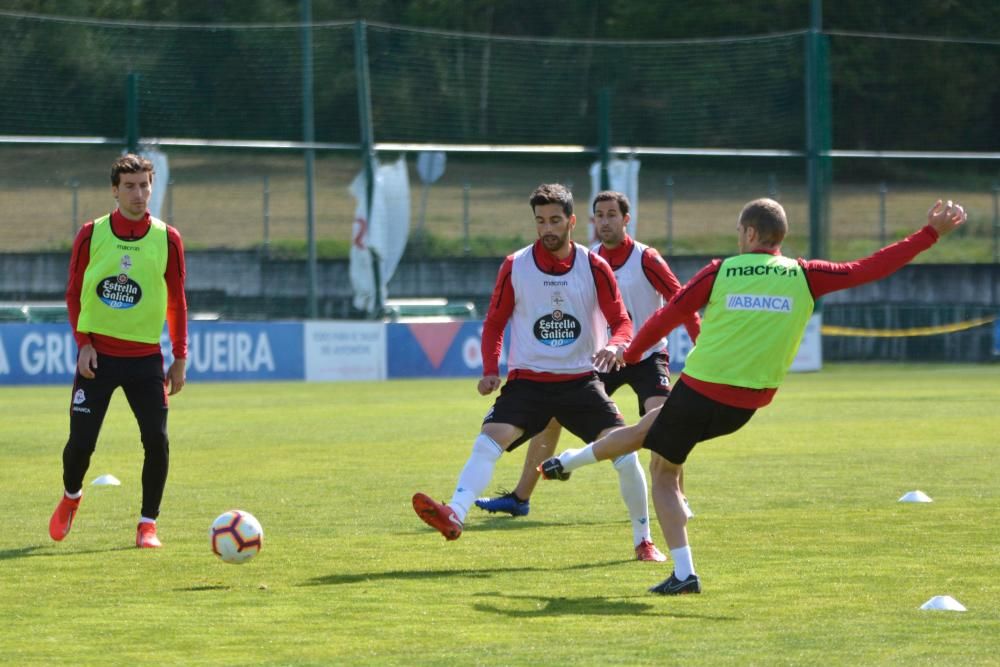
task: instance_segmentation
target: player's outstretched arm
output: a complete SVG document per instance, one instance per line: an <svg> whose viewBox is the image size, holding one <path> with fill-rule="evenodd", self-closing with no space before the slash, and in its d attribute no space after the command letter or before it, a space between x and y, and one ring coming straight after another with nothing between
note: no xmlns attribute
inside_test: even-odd
<svg viewBox="0 0 1000 667"><path fill-rule="evenodd" d="M946 203L939 199L935 203L928 211L928 224L942 237L950 233L959 226L965 222L967 218L967 214L963 207L959 204L949 200Z"/></svg>

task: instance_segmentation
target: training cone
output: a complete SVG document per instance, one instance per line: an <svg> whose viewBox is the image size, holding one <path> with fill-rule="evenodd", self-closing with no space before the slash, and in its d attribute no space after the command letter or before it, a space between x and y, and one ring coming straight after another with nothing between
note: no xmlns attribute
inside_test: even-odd
<svg viewBox="0 0 1000 667"><path fill-rule="evenodd" d="M117 486L121 485L121 481L111 474L106 474L98 477L91 482L91 485L100 486Z"/></svg>
<svg viewBox="0 0 1000 667"><path fill-rule="evenodd" d="M910 491L899 498L899 502L924 503L928 503L933 502L931 498L921 491L916 490L914 491Z"/></svg>
<svg viewBox="0 0 1000 667"><path fill-rule="evenodd" d="M933 610L958 611L962 612L967 611L965 607L951 596L934 596L920 607L921 610Z"/></svg>

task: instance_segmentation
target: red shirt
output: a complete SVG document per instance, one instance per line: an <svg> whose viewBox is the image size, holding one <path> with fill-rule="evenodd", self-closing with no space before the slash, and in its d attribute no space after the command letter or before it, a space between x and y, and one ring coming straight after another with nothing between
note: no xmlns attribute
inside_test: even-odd
<svg viewBox="0 0 1000 667"><path fill-rule="evenodd" d="M850 262L838 263L822 260L799 260L814 300L829 293L882 279L908 263L921 252L931 247L940 238L935 229L928 225L904 239L880 250L868 257ZM701 269L671 300L666 306L658 311L643 325L624 355L626 363L636 363L641 357L642 352L657 340L707 304L722 260L716 259ZM771 402L778 388L754 389L701 381L682 373L682 378L688 386L711 399L730 406L753 409L765 406ZM780 250L776 250L771 254L779 254Z"/></svg>
<svg viewBox="0 0 1000 667"><path fill-rule="evenodd" d="M676 292L681 289L681 284L664 259L656 249L648 247L641 257L641 269L652 287L668 302ZM635 246L634 240L626 234L622 243L614 249L608 249L602 243L598 249L598 254L608 262L613 270L617 270L625 264ZM700 331L701 316L696 312L684 324L690 338L695 342Z"/></svg>
<svg viewBox="0 0 1000 667"><path fill-rule="evenodd" d="M78 347L91 344L98 353L122 357L138 357L161 353L159 345L126 340L96 333L80 333L77 329L81 308L81 292L84 274L90 261L90 245L93 232L93 220L83 225L74 242L70 260L66 299L69 318ZM180 233L174 228L167 225L168 253L165 275L168 296L166 316L174 358L187 359L187 307L184 289L185 269L183 245ZM137 221L129 220L116 209L111 215L111 228L116 237L126 241L131 241L143 238L150 228L150 213Z"/></svg>
<svg viewBox="0 0 1000 667"><path fill-rule="evenodd" d="M511 281L513 259L512 255L505 258L499 272L483 327L482 342L483 376L499 375L499 360L502 348L503 331L513 312L516 297ZM593 253L588 253L591 269L595 284L598 304L611 330L609 345L626 345L632 337L632 325L623 302L611 267ZM571 241L571 253L563 260L557 258L537 240L532 250L535 263L541 271L553 275L562 275L570 271L576 254ZM508 375L508 379L518 378L540 381L565 381L584 377L588 374L557 374L518 369L512 369Z"/></svg>

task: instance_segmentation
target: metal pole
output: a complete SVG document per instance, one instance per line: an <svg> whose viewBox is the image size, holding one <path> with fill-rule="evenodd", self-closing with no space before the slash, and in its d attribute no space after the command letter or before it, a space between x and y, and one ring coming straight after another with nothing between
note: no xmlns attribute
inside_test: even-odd
<svg viewBox="0 0 1000 667"><path fill-rule="evenodd" d="M265 174L263 177L262 202L263 214L263 252L265 257L270 258L270 196L269 175Z"/></svg>
<svg viewBox="0 0 1000 667"><path fill-rule="evenodd" d="M374 135L372 124L372 115L370 89L370 78L367 49L366 22L358 19L355 23L355 62L360 128L361 158L366 177L366 215L370 226L373 198L375 174ZM368 248L372 258L373 276L375 295L375 306L373 317L378 319L382 316L384 296L381 289L380 258L374 248Z"/></svg>
<svg viewBox="0 0 1000 667"><path fill-rule="evenodd" d="M775 173L771 172L768 177L768 196L772 199L776 201L778 200L778 195L777 178Z"/></svg>
<svg viewBox="0 0 1000 667"><path fill-rule="evenodd" d="M471 252L470 235L470 198L471 186L468 182L463 185L463 218L464 254L468 256Z"/></svg>
<svg viewBox="0 0 1000 667"><path fill-rule="evenodd" d="M810 256L815 259L826 255L826 183L829 169L827 152L830 148L829 98L827 94L828 76L825 42L822 33L822 0L810 0L810 27L806 37L807 70L806 75L806 154L809 203L810 239Z"/></svg>
<svg viewBox="0 0 1000 667"><path fill-rule="evenodd" d="M887 244L886 202L888 190L887 184L883 181L880 185L879 190L879 231L880 247L885 247Z"/></svg>
<svg viewBox="0 0 1000 667"><path fill-rule="evenodd" d="M672 175L668 175L666 181L666 200L667 240L667 254L672 256L674 252L673 243L673 213L672 215L674 192L673 193L674 181Z"/></svg>
<svg viewBox="0 0 1000 667"><path fill-rule="evenodd" d="M306 148L305 153L306 207L307 227L307 267L308 275L307 318L314 318L318 316L317 293L318 289L316 240L315 235L315 192L314 188L315 170L315 148ZM302 78L303 100L303 141L311 145L315 140L313 97L313 57L311 0L301 0L301 7L303 66Z"/></svg>
<svg viewBox="0 0 1000 667"><path fill-rule="evenodd" d="M127 76L126 85L126 144L129 153L137 153L139 141L138 108L138 84L139 74L136 72L129 72Z"/></svg>
<svg viewBox="0 0 1000 667"><path fill-rule="evenodd" d="M600 190L610 190L609 164L610 160L610 89L606 87L600 90L598 101L598 126L600 161Z"/></svg>
<svg viewBox="0 0 1000 667"><path fill-rule="evenodd" d="M1000 265L1000 183L995 183L992 190L993 198L993 262Z"/></svg>
<svg viewBox="0 0 1000 667"><path fill-rule="evenodd" d="M75 238L77 231L79 190L80 184L78 180L74 179L70 183L72 191L72 210L71 225L72 237Z"/></svg>
<svg viewBox="0 0 1000 667"><path fill-rule="evenodd" d="M166 222L173 224L174 219L173 210L173 192L174 182L172 179L167 182L167 189L165 194L166 198Z"/></svg>

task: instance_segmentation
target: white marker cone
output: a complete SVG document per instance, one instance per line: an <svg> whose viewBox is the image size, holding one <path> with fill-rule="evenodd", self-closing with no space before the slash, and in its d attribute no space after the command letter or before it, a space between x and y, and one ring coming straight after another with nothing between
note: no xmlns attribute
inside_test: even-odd
<svg viewBox="0 0 1000 667"><path fill-rule="evenodd" d="M920 608L922 610L934 610L957 611L963 612L968 610L962 604L950 596L935 596L923 604Z"/></svg>
<svg viewBox="0 0 1000 667"><path fill-rule="evenodd" d="M92 481L91 485L104 486L118 486L122 483L114 476L110 474L106 474L98 477Z"/></svg>
<svg viewBox="0 0 1000 667"><path fill-rule="evenodd" d="M899 498L899 502L929 503L934 501L922 491L916 490L914 491L910 491Z"/></svg>

